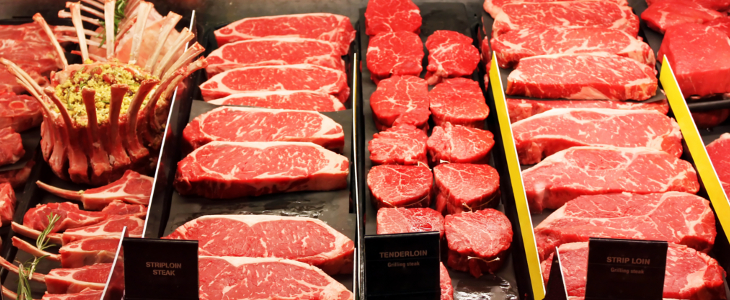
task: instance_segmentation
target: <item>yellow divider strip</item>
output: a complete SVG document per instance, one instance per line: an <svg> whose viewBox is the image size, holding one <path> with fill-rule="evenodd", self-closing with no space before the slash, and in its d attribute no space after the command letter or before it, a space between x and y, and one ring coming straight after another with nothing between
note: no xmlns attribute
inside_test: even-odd
<svg viewBox="0 0 730 300"><path fill-rule="evenodd" d="M679 88L670 65L665 56L663 62L659 78L666 93L669 104L680 129L696 168L699 176L707 192L715 212L726 235L730 232L730 205L719 180L715 172L693 119L683 96Z"/></svg>
<svg viewBox="0 0 730 300"><path fill-rule="evenodd" d="M532 222L527 201L522 178L520 164L518 160L509 118L498 66L497 61L496 54L493 54L491 68L489 71L491 85L495 102L495 106L499 124L501 136L503 137L503 145L508 167L509 174L517 209L519 225L527 261L529 274L533 293L533 299L540 300L545 297L545 291L533 229Z"/></svg>

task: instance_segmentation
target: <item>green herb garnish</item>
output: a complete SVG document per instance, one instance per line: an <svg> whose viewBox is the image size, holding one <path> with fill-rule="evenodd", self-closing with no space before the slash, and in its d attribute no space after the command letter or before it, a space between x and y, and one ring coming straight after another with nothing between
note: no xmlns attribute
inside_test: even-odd
<svg viewBox="0 0 730 300"><path fill-rule="evenodd" d="M127 4L127 0L120 0L115 2L114 23L114 35L118 34L119 28L120 21L126 17L124 11ZM106 24L104 20L100 20L100 26L102 30L97 37L101 39L99 47L103 46L106 40L105 34L106 32L104 29Z"/></svg>
<svg viewBox="0 0 730 300"><path fill-rule="evenodd" d="M31 262L26 262L27 267L21 263L18 267L18 273L19 277L17 295L17 300L33 300L31 296L30 281L39 262L48 255L43 255L42 257L37 257ZM56 246L53 244L49 244L49 239L46 238L55 225L55 224L61 217L52 213L47 216L49 222L48 225L38 237L36 241L36 247L42 251L50 247Z"/></svg>

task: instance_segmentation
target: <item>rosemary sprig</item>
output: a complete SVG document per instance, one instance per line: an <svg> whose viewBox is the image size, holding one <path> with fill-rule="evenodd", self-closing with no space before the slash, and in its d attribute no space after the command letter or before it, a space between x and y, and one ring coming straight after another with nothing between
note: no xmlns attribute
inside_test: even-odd
<svg viewBox="0 0 730 300"><path fill-rule="evenodd" d="M115 2L114 21L114 32L116 36L117 32L118 34L120 21L126 17L124 12L127 4L127 0L120 0ZM101 39L100 46L98 47L102 47L106 41L106 37L105 35L106 31L104 30L105 26L105 21L100 19L100 27L102 30L97 37Z"/></svg>
<svg viewBox="0 0 730 300"><path fill-rule="evenodd" d="M18 267L18 273L19 277L17 295L17 300L33 300L31 296L30 281L39 262L48 255L44 255L40 257L37 257L31 262L25 266L21 263ZM48 226L41 232L36 241L36 246L40 251L56 245L52 244L49 244L49 240L47 237L55 225L55 224L61 217L52 213L47 216L48 220Z"/></svg>

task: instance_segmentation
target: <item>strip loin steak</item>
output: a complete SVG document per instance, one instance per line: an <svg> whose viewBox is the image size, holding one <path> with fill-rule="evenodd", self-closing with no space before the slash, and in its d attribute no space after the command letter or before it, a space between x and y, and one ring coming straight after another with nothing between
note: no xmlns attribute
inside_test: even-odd
<svg viewBox="0 0 730 300"><path fill-rule="evenodd" d="M610 101L606 100L539 100L517 99L508 98L506 99L510 121L513 123L553 109L564 108L599 108L629 110L654 110L666 115L669 111L669 107L666 99L649 103L639 102Z"/></svg>
<svg viewBox="0 0 730 300"><path fill-rule="evenodd" d="M430 85L434 85L446 78L470 76L476 69L480 61L480 55L479 51L473 44L472 38L458 32L447 30L438 30L428 37L425 45L429 53L428 57L429 61L425 78Z"/></svg>
<svg viewBox="0 0 730 300"><path fill-rule="evenodd" d="M379 82L377 87L370 97L370 105L373 112L374 121L378 130L385 130L393 126L395 121L406 114L416 117L411 125L421 128L428 128L428 121L430 113L429 109L428 86L425 80L415 76L405 75L403 76L393 76Z"/></svg>
<svg viewBox="0 0 730 300"><path fill-rule="evenodd" d="M438 231L443 238L444 233L444 218L440 213L430 208L389 208L380 208L377 213L377 234L389 234L406 233L425 232Z"/></svg>
<svg viewBox="0 0 730 300"><path fill-rule="evenodd" d="M424 131L413 126L409 125L399 125L380 132L373 135L373 139L368 142L368 149L370 153L370 159L373 164L401 164L408 165L427 164L427 154L426 145L428 137Z"/></svg>
<svg viewBox="0 0 730 300"><path fill-rule="evenodd" d="M371 168L367 177L367 184L371 192L374 205L379 208L392 207L428 207L430 203L433 181L433 176L430 169L424 165L415 165L411 166L397 165L379 165Z"/></svg>
<svg viewBox="0 0 730 300"><path fill-rule="evenodd" d="M510 221L503 213L493 209L486 209L445 216L445 232L449 248L447 265L457 270L468 272L478 279L485 271L492 274L502 266L512 242L513 233Z"/></svg>
<svg viewBox="0 0 730 300"><path fill-rule="evenodd" d="M478 82L464 78L453 78L446 79L441 83L435 86L429 93L430 110L433 115L434 124L441 127L444 123L449 122L453 125L460 125L475 128L484 128L484 122L489 114L489 108L486 103L484 96Z"/></svg>
<svg viewBox="0 0 730 300"><path fill-rule="evenodd" d="M493 19L497 17L502 11L502 6L506 4L519 3L533 3L552 2L555 0L485 0L483 6L484 10L490 14ZM614 2L618 4L623 6L627 6L628 4L626 0L613 0L610 2Z"/></svg>
<svg viewBox="0 0 730 300"><path fill-rule="evenodd" d="M420 13L420 9L410 0L374 0L368 1L366 10L364 14L365 18L366 32L367 36L374 36L378 34L400 31L406 31L418 34L422 23L422 19Z"/></svg>
<svg viewBox="0 0 730 300"><path fill-rule="evenodd" d="M716 140L706 146L706 150L711 160L716 173L725 191L726 195L730 195L730 156L727 154L730 150L730 133L725 133Z"/></svg>
<svg viewBox="0 0 730 300"><path fill-rule="evenodd" d="M730 9L730 0L685 0L689 2L697 3L707 8L718 11L726 11ZM664 1L665 0L647 0L646 3L650 6L656 3Z"/></svg>
<svg viewBox="0 0 730 300"><path fill-rule="evenodd" d="M499 173L492 167L485 164L474 164L450 163L448 164L440 164L433 169L436 186L436 210L442 213L455 214L470 211L476 211L488 207L495 207L499 201L500 189Z"/></svg>
<svg viewBox="0 0 730 300"><path fill-rule="evenodd" d="M488 163L489 159L489 154L495 143L494 136L490 131L458 125L455 126L448 122L440 126L435 126L427 142L427 148L429 156L429 162L433 166L446 162L449 163Z"/></svg>
<svg viewBox="0 0 730 300"><path fill-rule="evenodd" d="M326 93L313 91L289 91L282 90L278 91L265 91L238 93L222 98L208 101L208 103L219 105L236 105L278 109L305 110L324 112L328 112L345 110L344 105L335 97Z"/></svg>
<svg viewBox="0 0 730 300"><path fill-rule="evenodd" d="M366 57L366 65L371 74L371 80L377 85L379 81L387 78L393 75L408 75L419 76L423 68L421 64L424 56L423 45L419 36L415 33L404 31L385 33L372 37L369 41Z"/></svg>
<svg viewBox="0 0 730 300"><path fill-rule="evenodd" d="M641 15L641 19L646 21L647 26L656 31L663 33L669 28L675 25L687 23L694 23L701 24L727 15L714 10L706 8L699 4L691 1L683 0L663 0L650 5Z"/></svg>

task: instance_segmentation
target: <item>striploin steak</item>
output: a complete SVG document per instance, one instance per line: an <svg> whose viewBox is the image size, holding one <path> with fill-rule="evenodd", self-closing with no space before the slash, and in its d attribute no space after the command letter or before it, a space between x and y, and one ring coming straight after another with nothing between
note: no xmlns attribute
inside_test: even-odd
<svg viewBox="0 0 730 300"><path fill-rule="evenodd" d="M443 80L443 82L435 86L429 93L429 103L434 122L436 125L440 126L447 122L458 125L476 128L484 128L484 123L489 113L489 108L486 103L484 96L478 82L464 78L452 78Z"/></svg>
<svg viewBox="0 0 730 300"><path fill-rule="evenodd" d="M387 78L393 75L408 75L419 76L423 68L421 64L424 56L423 45L419 36L415 33L404 31L385 33L373 37L369 40L366 57L366 64L368 69L371 73L371 80L377 85L379 81Z"/></svg>
<svg viewBox="0 0 730 300"><path fill-rule="evenodd" d="M725 133L716 140L706 146L706 150L711 160L716 173L725 191L726 195L730 195L730 156L728 156L728 151L730 151L730 133Z"/></svg>
<svg viewBox="0 0 730 300"><path fill-rule="evenodd" d="M550 0L485 0L483 6L484 10L490 14L492 18L496 19L496 18L502 11L502 6L506 4L517 3L529 3L533 2L537 3L546 2L553 2ZM611 0L620 5L627 6L628 2L625 0Z"/></svg>
<svg viewBox="0 0 730 300"><path fill-rule="evenodd" d="M384 130L393 126L394 122L399 118L407 114L413 116L411 125L421 128L427 127L430 113L429 109L428 86L425 80L415 76L405 75L403 76L394 76L380 81L370 98L370 105L373 112L373 116L376 127L380 130Z"/></svg>
<svg viewBox="0 0 730 300"><path fill-rule="evenodd" d="M669 107L666 99L647 103L641 102L630 102L602 100L537 100L517 99L507 98L506 100L510 121L513 123L553 109L564 108L599 108L629 110L654 110L666 115L669 111Z"/></svg>
<svg viewBox="0 0 730 300"><path fill-rule="evenodd" d="M433 170L436 186L436 210L442 213L455 214L470 211L476 211L488 207L495 207L499 200L500 188L499 174L494 168L486 164L474 164L451 163L437 165Z"/></svg>
<svg viewBox="0 0 730 300"><path fill-rule="evenodd" d="M368 149L370 153L370 159L373 164L403 164L407 165L426 164L427 158L426 144L428 138L425 132L422 130L410 125L399 125L380 132L373 135L373 139L368 142Z"/></svg>
<svg viewBox="0 0 730 300"><path fill-rule="evenodd" d="M216 141L207 144L195 150L178 163L174 186L181 195L195 195L217 199L242 197L284 192L305 191L321 191L342 189L348 186L349 162L347 158L313 143L293 142L220 142Z"/></svg>
<svg viewBox="0 0 730 300"><path fill-rule="evenodd" d="M665 152L648 148L583 147L574 147L553 154L533 167L522 172L526 195L532 212L539 213L545 208L556 209L578 196L626 192L643 194L673 191L696 193L700 189L696 171L690 163Z"/></svg>
<svg viewBox="0 0 730 300"><path fill-rule="evenodd" d="M320 220L302 217L289 217L265 215L208 215L190 221L179 227L164 239L199 240L199 255L243 257L274 257L294 260L316 266L329 274L348 273L353 272L353 257L354 245L353 241Z"/></svg>
<svg viewBox="0 0 730 300"><path fill-rule="evenodd" d="M503 264L511 244L513 235L511 223L507 217L499 211L490 208L473 212L467 212L445 216L445 233L449 247L447 265L457 270L468 272L478 279L484 272L495 273Z"/></svg>
<svg viewBox="0 0 730 300"><path fill-rule="evenodd" d="M379 209L377 213L377 234L391 234L404 233L425 232L438 231L443 238L444 233L444 218L440 213L430 208L389 208L385 207Z"/></svg>
<svg viewBox="0 0 730 300"><path fill-rule="evenodd" d="M282 90L278 91L260 91L240 93L233 94L223 98L208 101L208 103L219 105L235 105L259 107L275 109L307 110L323 112L341 111L345 109L344 105L335 97L326 93L313 91L289 91Z"/></svg>
<svg viewBox="0 0 730 300"><path fill-rule="evenodd" d="M730 7L730 0L686 0L689 2L697 3L707 8L718 11L727 11ZM647 0L646 3L650 6L658 2L665 1L663 0Z"/></svg>
<svg viewBox="0 0 730 300"><path fill-rule="evenodd" d="M428 207L430 204L433 180L433 176L430 169L424 165L414 165L410 166L400 165L379 165L371 168L367 176L367 184L372 194L373 204L379 208L392 207Z"/></svg>
<svg viewBox="0 0 730 300"><path fill-rule="evenodd" d="M446 78L469 76L475 71L480 61L480 57L479 50L473 44L473 39L456 31L444 30L438 30L428 37L425 45L429 53L428 57L429 61L425 78L429 85L434 85Z"/></svg>
<svg viewBox="0 0 730 300"><path fill-rule="evenodd" d="M422 23L422 19L420 13L420 9L410 0L374 0L368 1L366 10L364 14L365 18L366 32L367 36L374 36L378 34L400 31L406 31L416 33L420 33L420 28Z"/></svg>
<svg viewBox="0 0 730 300"><path fill-rule="evenodd" d="M14 163L21 159L25 153L25 151L23 148L22 139L20 134L15 132L12 127L0 128L0 166Z"/></svg>
<svg viewBox="0 0 730 300"><path fill-rule="evenodd" d="M641 19L645 21L650 28L665 34L667 29L675 25L687 23L694 23L701 24L725 16L724 14L714 10L706 8L699 4L691 1L681 0L664 0L651 4L641 15Z"/></svg>
<svg viewBox="0 0 730 300"><path fill-rule="evenodd" d="M427 147L429 158L429 163L433 166L443 163L488 163L489 157L488 155L495 143L493 138L493 134L490 131L458 125L455 126L448 122L440 126L435 126L427 142Z"/></svg>

